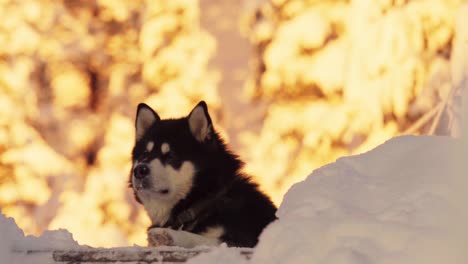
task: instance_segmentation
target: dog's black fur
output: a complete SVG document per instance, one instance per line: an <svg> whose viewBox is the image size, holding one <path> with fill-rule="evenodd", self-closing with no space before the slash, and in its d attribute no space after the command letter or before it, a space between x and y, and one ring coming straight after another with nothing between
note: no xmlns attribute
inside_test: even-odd
<svg viewBox="0 0 468 264"><path fill-rule="evenodd" d="M275 220L276 207L268 197L258 189L257 184L253 183L249 176L241 172L244 163L229 150L219 135L213 128L206 104L202 101L196 106L202 106L209 123L210 130L206 140L199 142L190 131L188 117L176 119L169 119L161 120L155 111L156 121L149 127L141 138L137 141L132 153L133 160L158 158L177 169L181 166L182 161L190 161L195 165L196 173L193 179L193 187L184 199L180 200L173 208L171 212L171 219L195 204L215 196L210 203L208 212L203 215L189 231L198 235L213 226L221 226L225 230L220 240L231 246L244 247L252 247L256 245L258 237L267 224ZM171 147L170 154L163 157L159 147L162 142L168 142ZM155 141L155 151L148 153L145 148L148 141ZM175 229L180 227L170 223L163 226ZM225 190L221 197L215 197L221 190ZM137 201L141 202L136 192L135 197ZM148 106L140 103L139 108ZM187 227L183 226L182 231Z"/></svg>

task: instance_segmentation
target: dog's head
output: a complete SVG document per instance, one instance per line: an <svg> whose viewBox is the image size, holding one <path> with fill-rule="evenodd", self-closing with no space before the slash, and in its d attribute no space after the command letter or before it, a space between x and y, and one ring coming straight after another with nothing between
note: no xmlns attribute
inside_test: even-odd
<svg viewBox="0 0 468 264"><path fill-rule="evenodd" d="M206 103L202 101L184 118L162 120L152 108L145 104L139 104L136 119L136 140L132 155L133 163L130 180L130 184L134 191L136 199L143 204L148 211L156 204L166 204L171 206L187 196L192 188L196 176L199 170L207 166L206 156L209 156L210 148L213 144L213 140L218 140L217 134L213 131L211 119L209 115Z"/></svg>

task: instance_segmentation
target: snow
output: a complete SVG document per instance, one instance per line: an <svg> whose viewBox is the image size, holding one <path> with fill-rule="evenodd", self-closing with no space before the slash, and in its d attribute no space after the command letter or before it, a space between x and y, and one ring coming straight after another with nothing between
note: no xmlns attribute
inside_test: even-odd
<svg viewBox="0 0 468 264"><path fill-rule="evenodd" d="M14 219L5 217L0 211L0 232L1 236L0 243L0 258L3 262L1 263L53 263L51 254L36 254L32 255L28 254L28 251L40 252L41 251L67 249L65 250L80 248L77 242L73 240L73 235L66 230L46 231L40 237L30 236L25 236L22 230L15 223Z"/></svg>
<svg viewBox="0 0 468 264"><path fill-rule="evenodd" d="M424 136L402 136L390 140L377 148L364 154L342 158L313 172L305 181L296 184L287 193L277 213L279 219L267 227L263 233L250 261L252 263L335 263L358 264L379 263L420 264L465 263L468 257L463 247L466 243L467 229L464 225L468 220L464 197L467 189L467 182L460 169L460 152L461 140L446 137ZM244 259L230 249L222 248L194 258L188 263L218 263L222 256L228 256L226 263L245 263Z"/></svg>
<svg viewBox="0 0 468 264"><path fill-rule="evenodd" d="M343 158L334 163L316 170L303 182L297 184L290 189L277 213L279 220L266 228L252 258L252 263L280 263L283 259L290 263L400 263L424 264L437 263L463 263L464 251L461 247L461 230L454 227L461 227L462 219L468 220L461 197L465 186L461 174L456 172L459 140L443 137L415 136L403 136L391 140L371 151L361 155Z"/></svg>
<svg viewBox="0 0 468 264"><path fill-rule="evenodd" d="M21 229L19 229L15 222L13 218L7 218L2 214L0 214L0 232L1 236L0 243L0 259L4 259L9 260L11 250L13 241L14 241L21 237L25 237Z"/></svg>
<svg viewBox="0 0 468 264"><path fill-rule="evenodd" d="M166 259L170 261L179 262L191 256L210 251L212 247L200 246L192 249L188 249L179 247L160 247L157 249L138 246L110 248L95 248L79 245L73 238L72 234L65 230L46 231L40 237L30 236L24 236L23 232L15 223L14 219L5 217L0 210L0 263L19 264L37 264L70 262L79 263L80 259L86 262L107 263L139 263L154 260L162 261ZM246 261L245 257L241 257L239 262L239 255L249 253L251 249L228 249L224 243L213 253L208 253L202 258L217 259L224 259L226 264L233 263L241 263ZM225 261L234 260L231 262Z"/></svg>
<svg viewBox="0 0 468 264"><path fill-rule="evenodd" d="M188 263L193 264L207 264L211 263L236 264L247 264L248 262L244 257L240 255L240 248L228 248L224 243L217 248L207 253L201 254L189 260Z"/></svg>

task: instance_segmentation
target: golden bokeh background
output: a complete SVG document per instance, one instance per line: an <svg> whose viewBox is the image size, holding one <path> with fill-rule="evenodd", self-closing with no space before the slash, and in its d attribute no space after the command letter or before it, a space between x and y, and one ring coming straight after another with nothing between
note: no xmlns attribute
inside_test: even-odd
<svg viewBox="0 0 468 264"><path fill-rule="evenodd" d="M0 207L3 213L12 217L27 234L38 234L47 229L67 228L79 243L97 246L145 245L148 218L135 200L127 184L130 168L130 153L134 140L134 117L137 103L146 101L163 117L185 116L199 100L206 100L217 128L247 164L246 168L279 205L284 194L292 184L302 180L313 170L342 156L361 153L398 134L457 134L458 130L451 114L452 100L457 92L453 88L450 67L454 40L456 36L454 17L462 0L272 0L268 1L204 0L153 0L27 1L1 0L0 5L1 22L0 27Z"/></svg>

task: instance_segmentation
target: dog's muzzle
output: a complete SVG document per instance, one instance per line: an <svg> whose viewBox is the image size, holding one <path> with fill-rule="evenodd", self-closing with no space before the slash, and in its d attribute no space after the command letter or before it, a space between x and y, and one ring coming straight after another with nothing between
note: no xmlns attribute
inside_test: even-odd
<svg viewBox="0 0 468 264"><path fill-rule="evenodd" d="M169 193L169 189L163 187L157 188L154 186L150 176L150 168L148 165L144 164L138 164L133 170L133 176L135 181L134 184L134 188L138 191L147 190L151 189L154 193L155 192L159 194L165 195Z"/></svg>

